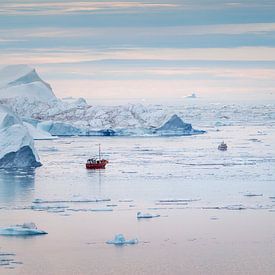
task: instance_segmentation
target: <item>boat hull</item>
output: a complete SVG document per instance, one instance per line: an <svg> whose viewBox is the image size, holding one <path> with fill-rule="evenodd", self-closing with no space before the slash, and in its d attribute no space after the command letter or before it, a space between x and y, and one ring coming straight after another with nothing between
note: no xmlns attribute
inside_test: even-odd
<svg viewBox="0 0 275 275"><path fill-rule="evenodd" d="M106 165L108 162L107 160L101 160L101 161L94 163L86 163L86 169L105 169Z"/></svg>

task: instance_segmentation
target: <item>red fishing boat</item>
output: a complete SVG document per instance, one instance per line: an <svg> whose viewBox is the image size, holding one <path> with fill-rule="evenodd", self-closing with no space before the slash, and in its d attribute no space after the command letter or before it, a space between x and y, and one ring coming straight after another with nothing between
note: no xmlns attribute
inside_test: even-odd
<svg viewBox="0 0 275 275"><path fill-rule="evenodd" d="M108 162L107 160L103 159L101 159L101 155L100 144L99 145L99 157L98 159L94 158L88 159L86 163L86 169L105 169L105 167Z"/></svg>

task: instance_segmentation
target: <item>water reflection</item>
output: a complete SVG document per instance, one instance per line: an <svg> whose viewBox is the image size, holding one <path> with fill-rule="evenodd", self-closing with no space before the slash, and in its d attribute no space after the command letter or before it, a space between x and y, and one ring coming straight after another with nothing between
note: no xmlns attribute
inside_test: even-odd
<svg viewBox="0 0 275 275"><path fill-rule="evenodd" d="M18 203L26 202L31 200L33 196L34 187L35 183L35 169L0 169L0 202L1 206L8 204L12 202L14 206L17 206L17 202Z"/></svg>
<svg viewBox="0 0 275 275"><path fill-rule="evenodd" d="M102 184L102 179L104 176L105 170L99 170L101 169L95 170L88 170L87 168L87 176L91 179L91 183L93 183L93 192L94 194L98 194L99 198L102 194L101 195Z"/></svg>

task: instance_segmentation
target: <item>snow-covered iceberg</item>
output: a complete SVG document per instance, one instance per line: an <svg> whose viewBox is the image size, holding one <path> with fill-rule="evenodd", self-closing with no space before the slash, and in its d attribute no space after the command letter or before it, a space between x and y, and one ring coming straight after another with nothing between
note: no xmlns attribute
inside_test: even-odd
<svg viewBox="0 0 275 275"><path fill-rule="evenodd" d="M56 98L50 86L40 78L34 69L23 65L5 67L0 73L0 103L7 105L20 117L26 122L31 124L39 130L45 131L54 136L134 136L192 135L204 133L204 131L194 130L191 124L183 122L182 118L175 114L156 105L144 106L141 104L131 104L116 106L91 106L82 98L77 99L73 98L66 98L62 100ZM36 129L32 129L34 133Z"/></svg>
<svg viewBox="0 0 275 275"><path fill-rule="evenodd" d="M38 229L35 224L31 222L32 223L25 223L22 225L17 225L6 227L0 228L0 235L11 236L23 236L40 235L47 234L47 232Z"/></svg>
<svg viewBox="0 0 275 275"><path fill-rule="evenodd" d="M3 68L0 72L0 98L15 98L13 97L27 98L32 100L47 101L56 99L56 98L49 84L45 82L40 78L35 69L30 67L26 65L11 65Z"/></svg>
<svg viewBox="0 0 275 275"><path fill-rule="evenodd" d="M107 244L122 245L132 244L136 244L138 243L138 239L134 239L126 240L124 236L122 235L124 234L117 234L113 240L109 240L106 242Z"/></svg>
<svg viewBox="0 0 275 275"><path fill-rule="evenodd" d="M34 143L32 138L27 129L23 124L19 117L13 114L9 109L5 107L0 105L0 168L13 168L36 167L41 166L38 155L34 147Z"/></svg>

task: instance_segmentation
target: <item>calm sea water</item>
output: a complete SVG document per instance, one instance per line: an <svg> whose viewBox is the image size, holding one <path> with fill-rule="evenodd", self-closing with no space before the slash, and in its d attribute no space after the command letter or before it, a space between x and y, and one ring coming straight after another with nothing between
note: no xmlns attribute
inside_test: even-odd
<svg viewBox="0 0 275 275"><path fill-rule="evenodd" d="M194 109L193 115L196 128L206 129L207 133L203 135L184 137L133 138L127 137L83 137L61 138L51 141L36 141L36 147L39 153L43 166L34 170L0 170L0 227L31 221L50 234L28 238L0 236L0 264L2 253L14 253L14 263L0 266L0 274L203 274L272 274L275 270L274 262L275 224L275 186L274 166L275 160L274 139L275 135L273 107L257 108L245 115L246 106L237 112L235 107L220 107L204 113ZM103 157L110 161L106 169L99 171L89 171L84 168L86 159L97 154L99 142L102 149ZM140 243L134 246L114 247L104 243L118 233L123 233L128 238L139 238ZM160 214L160 218L138 221L135 216L138 211ZM217 151L217 146L224 139L228 145L228 152ZM226 119L228 126L214 127L216 121L224 120L223 116L230 117ZM111 200L102 202L88 203L82 200L95 198ZM54 202L50 203L32 204L35 199Z"/></svg>

